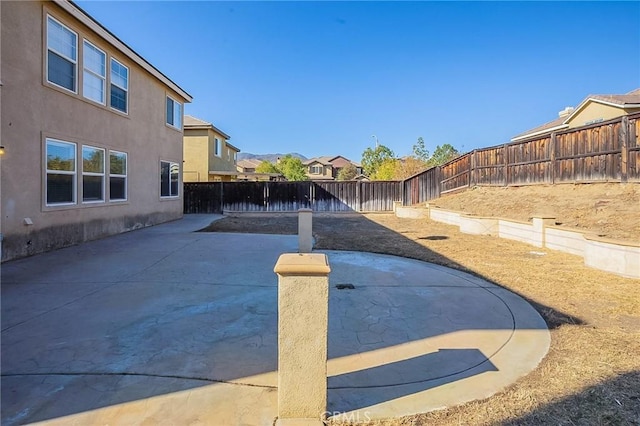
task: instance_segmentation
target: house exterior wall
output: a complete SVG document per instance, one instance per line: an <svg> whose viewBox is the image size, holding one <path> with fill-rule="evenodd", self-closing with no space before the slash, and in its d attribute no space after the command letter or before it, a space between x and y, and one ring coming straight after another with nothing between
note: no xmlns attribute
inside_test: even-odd
<svg viewBox="0 0 640 426"><path fill-rule="evenodd" d="M333 169L331 166L323 165L320 163L316 162L308 165L306 172L307 176L311 179L324 179L324 180L333 178ZM316 173L312 173L312 169L317 166L321 166L321 174Z"/></svg>
<svg viewBox="0 0 640 426"><path fill-rule="evenodd" d="M215 138L220 139L221 151L218 157L212 149L211 154L211 166L210 171L217 171L236 172L236 163L234 159L233 152L235 150L231 150L227 144L225 137L214 131L210 131L212 143L215 143ZM232 151L232 154L229 160L228 153L230 151Z"/></svg>
<svg viewBox="0 0 640 426"><path fill-rule="evenodd" d="M183 178L184 182L204 182L208 181L210 157L212 142L209 137L209 132L204 129L185 129L184 133L183 170Z"/></svg>
<svg viewBox="0 0 640 426"><path fill-rule="evenodd" d="M599 103L597 102L590 101L583 109L573 116L569 122L568 121L569 128L573 128L583 126L587 124L591 124L594 120L603 121L619 117L636 111L640 109L630 110L626 110L620 107L616 107Z"/></svg>
<svg viewBox="0 0 640 426"><path fill-rule="evenodd" d="M238 151L227 145L225 137L212 129L208 128L185 128L184 133L184 149L183 178L185 182L230 181L236 178L228 174L215 174L216 171L223 172L237 172L235 155ZM220 151L219 156L215 154L215 143L216 137L220 142Z"/></svg>
<svg viewBox="0 0 640 426"><path fill-rule="evenodd" d="M182 164L182 130L166 125L166 96L182 102L188 101L59 6L49 2L3 2L1 9L1 61L2 93L1 140L7 151L1 160L2 201L2 260L12 259L109 235L181 218L183 209L181 184L178 197L166 198L160 196L160 160ZM107 82L105 89L106 107L85 99L82 94L82 48L83 38L107 53L107 65L112 57L128 68L128 114L123 114L108 107L109 86ZM46 27L47 13L77 33L78 55L77 79L78 95L46 82ZM46 141L48 137L76 144L76 204L46 206ZM86 205L82 200L82 145L105 149L105 201ZM127 153L127 201L109 201L109 154L111 150Z"/></svg>

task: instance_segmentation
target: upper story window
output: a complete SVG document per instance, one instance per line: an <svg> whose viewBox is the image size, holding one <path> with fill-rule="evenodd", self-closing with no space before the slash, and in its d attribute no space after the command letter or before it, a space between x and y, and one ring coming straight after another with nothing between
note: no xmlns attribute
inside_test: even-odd
<svg viewBox="0 0 640 426"><path fill-rule="evenodd" d="M222 155L221 150L221 141L217 138L215 138L214 143L214 154L219 157L223 156Z"/></svg>
<svg viewBox="0 0 640 426"><path fill-rule="evenodd" d="M47 16L47 81L61 87L73 92L77 92L77 34L50 16Z"/></svg>
<svg viewBox="0 0 640 426"><path fill-rule="evenodd" d="M311 166L311 174L322 174L322 171L323 167L318 165L313 165L315 166Z"/></svg>
<svg viewBox="0 0 640 426"><path fill-rule="evenodd" d="M110 77L111 82L110 93L110 106L115 109L124 113L128 113L128 68L116 60L111 58L110 64L111 68Z"/></svg>
<svg viewBox="0 0 640 426"><path fill-rule="evenodd" d="M76 144L52 139L46 139L46 205L53 205L76 204Z"/></svg>
<svg viewBox="0 0 640 426"><path fill-rule="evenodd" d="M182 105L178 102L167 96L166 101L166 123L178 129L182 129Z"/></svg>
<svg viewBox="0 0 640 426"><path fill-rule="evenodd" d="M88 41L84 39L83 46L83 93L84 97L104 105L105 101L106 60L106 54Z"/></svg>

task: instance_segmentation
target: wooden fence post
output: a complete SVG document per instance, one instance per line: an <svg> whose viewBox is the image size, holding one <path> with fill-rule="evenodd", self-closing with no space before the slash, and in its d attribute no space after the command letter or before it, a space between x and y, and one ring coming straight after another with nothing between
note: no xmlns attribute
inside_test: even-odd
<svg viewBox="0 0 640 426"><path fill-rule="evenodd" d="M509 182L508 173L509 173L508 164L508 144L506 143L504 144L503 145L503 151L504 171L504 186L508 186Z"/></svg>
<svg viewBox="0 0 640 426"><path fill-rule="evenodd" d="M629 136L631 132L629 132L629 121L628 116L623 116L621 122L620 134L621 156L621 161L620 165L621 171L621 182L627 182L628 178L628 168L629 152L628 148L630 144L629 140Z"/></svg>
<svg viewBox="0 0 640 426"><path fill-rule="evenodd" d="M475 148L471 153L470 157L469 174L469 187L473 187L476 183L476 179L475 172L476 174L477 151Z"/></svg>
<svg viewBox="0 0 640 426"><path fill-rule="evenodd" d="M471 188L471 184L473 180L472 175L473 177L473 174L475 155L474 155L476 151L475 149L469 153L469 182L468 187Z"/></svg>
<svg viewBox="0 0 640 426"><path fill-rule="evenodd" d="M556 133L552 131L550 139L550 149L549 153L550 163L550 173L551 183L555 185L556 173Z"/></svg>

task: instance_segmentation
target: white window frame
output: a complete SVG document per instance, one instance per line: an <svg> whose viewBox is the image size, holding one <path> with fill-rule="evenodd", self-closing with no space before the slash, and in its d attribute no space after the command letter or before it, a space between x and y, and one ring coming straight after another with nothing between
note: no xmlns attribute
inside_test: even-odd
<svg viewBox="0 0 640 426"><path fill-rule="evenodd" d="M106 173L105 169L106 155L106 149L88 145L82 145L81 153L82 161L82 177L83 181L82 202L84 204L91 204L104 203L106 198L105 195L105 183ZM85 201L84 186L84 176L102 177L101 194L102 198L98 200L91 200ZM96 172L88 172L84 170L84 152L85 148L94 150L103 152L102 160L102 173Z"/></svg>
<svg viewBox="0 0 640 426"><path fill-rule="evenodd" d="M47 14L47 22L45 31L47 39L46 44L46 49L47 51L45 59L46 63L45 73L47 82L63 90L76 94L78 93L78 59L79 55L78 48L78 33L52 16ZM54 82L49 79L49 51L50 51L72 63L74 66L75 71L74 84L74 89L71 90ZM49 20L54 21L75 35L75 43L76 59L74 60L59 52L49 46Z"/></svg>
<svg viewBox="0 0 640 426"><path fill-rule="evenodd" d="M52 138L45 138L45 153L44 157L45 165L44 163L45 173L45 191L44 195L45 205L54 207L61 206L77 205L77 164L78 160L77 149L77 144L75 143ZM50 174L67 175L73 175L72 202L66 202L48 203L48 177ZM74 149L74 171L52 170L48 170L48 146L50 142L54 144L65 145L72 145Z"/></svg>
<svg viewBox="0 0 640 426"><path fill-rule="evenodd" d="M317 165L312 165L311 168L310 173L313 174L322 174L323 172L323 166Z"/></svg>
<svg viewBox="0 0 640 426"><path fill-rule="evenodd" d="M175 162L164 160L160 160L160 198L165 199L174 199L180 197L180 175L179 164ZM169 164L169 180L168 185L169 191L169 195L162 195L162 166L163 162ZM174 166L178 168L178 189L176 194L173 194L171 190L171 171Z"/></svg>
<svg viewBox="0 0 640 426"><path fill-rule="evenodd" d="M129 110L129 104L130 98L129 93L129 89L130 71L128 67L121 62L114 58L110 56L109 65L109 107L113 110L124 114L128 114ZM112 106L111 99L111 86L113 85L124 91L126 96L125 111L119 109ZM117 63L120 66L127 70L126 88L120 86L112 81L113 66L113 62Z"/></svg>
<svg viewBox="0 0 640 426"><path fill-rule="evenodd" d="M83 39L82 66L83 64L83 88L82 93L84 98L97 103L101 105L106 105L107 94L106 93L106 75L108 67L107 63L108 57L105 51L104 51L86 39ZM85 56L84 58L86 44L100 52L104 58L104 75L97 74L92 70L88 69L85 64ZM102 94L103 100L101 101L94 99L90 97L86 94L84 73L89 73L92 75L101 79L102 85Z"/></svg>
<svg viewBox="0 0 640 426"><path fill-rule="evenodd" d="M112 178L124 178L124 190L125 198L112 198L111 190L109 193L109 202L123 202L128 201L128 153L121 151L109 150L109 185ZM124 174L111 173L110 163L111 159L111 155L112 153L116 154L120 154L125 156L125 167Z"/></svg>
<svg viewBox="0 0 640 426"><path fill-rule="evenodd" d="M214 138L214 153L216 157L222 158L222 148L220 139L216 138Z"/></svg>
<svg viewBox="0 0 640 426"><path fill-rule="evenodd" d="M165 107L170 100L172 103L171 120L174 122L170 122L169 118L168 110L166 116L166 124L178 130L182 130L183 114L183 104L179 102L173 98L167 94ZM176 117L176 105L178 108L178 114ZM177 118L179 121L179 125L175 124Z"/></svg>

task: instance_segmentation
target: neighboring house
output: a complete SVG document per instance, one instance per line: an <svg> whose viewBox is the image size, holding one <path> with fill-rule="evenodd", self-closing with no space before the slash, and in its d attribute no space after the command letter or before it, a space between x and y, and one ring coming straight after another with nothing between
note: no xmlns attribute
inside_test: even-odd
<svg viewBox="0 0 640 426"><path fill-rule="evenodd" d="M5 151L0 160L2 189L1 203L2 261L181 218L183 213L180 173L182 161L182 115L184 103L192 102L191 96L72 2L64 0L49 1L2 2L0 6L1 48L0 64L1 98L4 103L1 118L1 144Z"/></svg>
<svg viewBox="0 0 640 426"><path fill-rule="evenodd" d="M256 172L257 167L262 163L262 160L252 159L245 159L237 162L236 168L238 172L238 175L237 179L241 181L282 181L286 180L280 173L264 173Z"/></svg>
<svg viewBox="0 0 640 426"><path fill-rule="evenodd" d="M568 107L559 112L559 117L556 119L521 134L515 136L510 140L514 142L530 138L547 135L555 131L559 131L588 125L612 119L640 111L640 89L636 89L626 94L618 95L590 95L584 100L576 108Z"/></svg>
<svg viewBox="0 0 640 426"><path fill-rule="evenodd" d="M230 136L217 128L213 124L185 114L184 119L184 153L183 174L184 182L232 181L236 179L238 173L236 169L237 155L240 150L228 142Z"/></svg>
<svg viewBox="0 0 640 426"><path fill-rule="evenodd" d="M336 180L341 169L347 165L352 164L356 167L357 175L362 174L362 168L360 164L353 162L342 156L324 156L322 157L317 157L304 161L303 164L306 168L306 173L309 179L319 181Z"/></svg>

